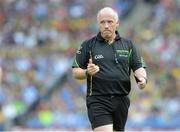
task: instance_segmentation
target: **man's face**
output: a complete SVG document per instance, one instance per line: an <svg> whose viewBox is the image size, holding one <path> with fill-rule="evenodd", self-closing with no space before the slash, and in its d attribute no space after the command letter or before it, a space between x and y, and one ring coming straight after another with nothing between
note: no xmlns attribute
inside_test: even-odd
<svg viewBox="0 0 180 132"><path fill-rule="evenodd" d="M116 20L114 15L110 13L106 12L107 13L101 13L98 20L98 23L101 34L103 38L108 40L113 38L113 37L115 34L115 32L119 24Z"/></svg>

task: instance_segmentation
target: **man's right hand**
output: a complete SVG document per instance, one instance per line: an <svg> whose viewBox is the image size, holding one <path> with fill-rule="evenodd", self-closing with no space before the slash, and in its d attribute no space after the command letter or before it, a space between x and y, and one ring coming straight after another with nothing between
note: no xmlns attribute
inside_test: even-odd
<svg viewBox="0 0 180 132"><path fill-rule="evenodd" d="M87 68L87 73L92 76L96 74L99 70L99 66L98 66L94 64L93 65L92 59L89 59L89 62Z"/></svg>

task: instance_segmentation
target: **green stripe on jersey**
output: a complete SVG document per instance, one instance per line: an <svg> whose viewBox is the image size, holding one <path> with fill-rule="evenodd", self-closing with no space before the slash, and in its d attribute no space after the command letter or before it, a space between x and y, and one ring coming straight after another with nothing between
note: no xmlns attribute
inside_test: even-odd
<svg viewBox="0 0 180 132"><path fill-rule="evenodd" d="M75 67L79 67L79 66L76 59L74 59L72 66Z"/></svg>

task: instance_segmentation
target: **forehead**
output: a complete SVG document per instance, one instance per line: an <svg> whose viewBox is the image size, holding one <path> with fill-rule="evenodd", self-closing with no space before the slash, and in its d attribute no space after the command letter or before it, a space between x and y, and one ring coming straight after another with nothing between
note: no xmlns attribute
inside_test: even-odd
<svg viewBox="0 0 180 132"><path fill-rule="evenodd" d="M111 12L106 12L108 11L104 12L101 12L99 15L99 20L97 21L109 20L116 21L115 14Z"/></svg>

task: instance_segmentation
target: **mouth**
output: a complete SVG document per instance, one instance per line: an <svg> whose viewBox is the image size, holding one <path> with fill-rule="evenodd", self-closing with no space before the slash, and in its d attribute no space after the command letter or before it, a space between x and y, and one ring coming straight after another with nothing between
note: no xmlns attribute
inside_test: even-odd
<svg viewBox="0 0 180 132"><path fill-rule="evenodd" d="M107 30L103 31L103 34L111 34L111 32L112 31Z"/></svg>
<svg viewBox="0 0 180 132"><path fill-rule="evenodd" d="M105 30L102 32L112 32L109 30Z"/></svg>

